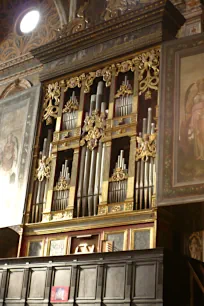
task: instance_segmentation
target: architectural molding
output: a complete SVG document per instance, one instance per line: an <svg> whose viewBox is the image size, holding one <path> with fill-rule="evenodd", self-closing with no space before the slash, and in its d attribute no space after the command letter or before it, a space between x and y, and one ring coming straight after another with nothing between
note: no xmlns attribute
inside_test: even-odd
<svg viewBox="0 0 204 306"><path fill-rule="evenodd" d="M17 78L17 79L6 87L0 96L0 99L4 99L5 98L11 94L13 94L19 91L22 91L27 89L31 87L32 87L32 85L28 80L24 79L21 80Z"/></svg>
<svg viewBox="0 0 204 306"><path fill-rule="evenodd" d="M163 33L161 40L174 38L177 32L184 22L184 18L180 13L173 5L170 1L163 0L161 1L157 1L149 5L144 6L142 9L136 9L126 14L106 22L84 30L74 34L54 41L31 51L32 54L44 64L63 57L77 52L84 49L106 41L132 32L136 29L138 30L150 28L156 24L160 24L160 28ZM149 45L148 37L146 37L146 45Z"/></svg>

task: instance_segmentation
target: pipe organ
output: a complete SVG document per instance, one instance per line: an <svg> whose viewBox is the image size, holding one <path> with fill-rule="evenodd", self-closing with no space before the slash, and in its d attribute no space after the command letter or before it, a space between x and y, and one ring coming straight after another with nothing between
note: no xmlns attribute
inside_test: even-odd
<svg viewBox="0 0 204 306"><path fill-rule="evenodd" d="M98 222L107 222L107 227L111 224L109 220L114 216L116 224L132 222L148 228L148 247L154 246L152 230L155 226L156 218L154 207L156 176L155 162L156 150L157 120L157 98L160 49L156 48L142 53L134 54L131 57L94 70L50 81L44 84L43 105L39 119L39 125L36 140L36 153L33 160L33 175L31 185L27 215L27 224L43 224L43 226L55 226L55 222L66 221L70 228L90 224L90 228L97 226ZM100 245L96 242L99 236L94 232L89 233L81 238L73 238L71 250L75 250L79 244L94 246L94 250L107 250L102 242L113 241L114 246L113 251L127 249L127 240L134 249L139 233L131 228L115 233L101 234ZM154 80L154 85L150 81L150 75ZM118 218L127 218L120 222ZM144 227L144 236L147 231ZM144 60L149 63L144 65Z"/></svg>

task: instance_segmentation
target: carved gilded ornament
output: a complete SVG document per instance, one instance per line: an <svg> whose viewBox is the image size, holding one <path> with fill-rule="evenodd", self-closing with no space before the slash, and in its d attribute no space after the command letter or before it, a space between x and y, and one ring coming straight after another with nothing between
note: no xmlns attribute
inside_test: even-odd
<svg viewBox="0 0 204 306"><path fill-rule="evenodd" d="M100 206L99 204L98 211L98 215L102 215L106 214L107 210L107 206Z"/></svg>
<svg viewBox="0 0 204 306"><path fill-rule="evenodd" d="M54 188L54 191L64 191L69 189L69 186L70 188L68 181L64 178L66 177L61 176L59 179L59 180Z"/></svg>
<svg viewBox="0 0 204 306"><path fill-rule="evenodd" d="M136 149L136 161L140 160L140 159L146 162L148 161L149 157L151 157L155 158L156 156L156 134L146 134L142 137L137 137L137 140L138 146Z"/></svg>
<svg viewBox="0 0 204 306"><path fill-rule="evenodd" d="M125 203L124 210L127 211L132 211L133 209L133 205L134 207L133 202L129 202L131 203Z"/></svg>
<svg viewBox="0 0 204 306"><path fill-rule="evenodd" d="M127 180L128 178L128 176L124 169L120 168L122 167L117 167L119 168L116 168L111 177L109 181L112 182L118 182L123 180Z"/></svg>
<svg viewBox="0 0 204 306"><path fill-rule="evenodd" d="M44 156L44 157L41 158L43 159L39 159L38 166L38 168L36 170L36 179L37 179L41 182L46 178L47 180L50 176L51 168L51 159Z"/></svg>
<svg viewBox="0 0 204 306"><path fill-rule="evenodd" d="M129 71L132 71L133 72L138 65L139 61L138 62L137 58L133 58L132 60L128 60L124 61L121 63L117 63L116 66L116 77L120 72L125 73Z"/></svg>
<svg viewBox="0 0 204 306"><path fill-rule="evenodd" d="M145 93L145 99L151 99L151 90L158 90L159 76L159 65L160 49L153 49L137 56L132 59L124 61L120 63L110 65L98 70L90 72L87 74L84 73L78 76L66 80L62 80L59 85L58 82L51 84L49 84L46 90L46 93L44 105L44 116L43 120L46 120L47 124L50 124L52 121L52 117L55 118L57 117L58 107L60 95L60 87L65 87L64 91L66 92L69 88L74 88L76 87L81 88L83 80L84 82L84 93L89 93L94 81L96 77L102 77L105 84L108 88L111 84L112 76L117 76L121 73L125 73L129 71L133 72L137 69L139 69L139 95Z"/></svg>
<svg viewBox="0 0 204 306"><path fill-rule="evenodd" d="M84 121L84 125L82 131L82 138L80 142L80 145L83 146L86 144L88 149L93 150L97 147L99 139L104 136L104 132L106 124L106 117L104 113L101 113L100 116L98 111L93 111L91 116L87 116Z"/></svg>
<svg viewBox="0 0 204 306"><path fill-rule="evenodd" d="M112 206L111 211L111 213L117 212L121 211L121 206L119 205L114 205L116 206Z"/></svg>
<svg viewBox="0 0 204 306"><path fill-rule="evenodd" d="M120 98L121 96L123 97L128 95L132 95L133 93L133 92L131 88L130 84L126 85L127 84L122 84L117 92L115 96L115 98Z"/></svg>
<svg viewBox="0 0 204 306"><path fill-rule="evenodd" d="M66 87L64 91L66 92L69 88L74 88L76 87L81 88L82 84L82 82L86 77L86 76L84 73L79 76L73 77L65 81L61 81L64 82L61 84L65 83L66 85Z"/></svg>
<svg viewBox="0 0 204 306"><path fill-rule="evenodd" d="M158 48L157 50L153 49L153 50L143 53L142 54L138 56L139 64L139 94L145 93L145 100L151 99L151 90L158 90L159 78L159 65L160 51Z"/></svg>
<svg viewBox="0 0 204 306"><path fill-rule="evenodd" d="M68 113L66 112L70 113L78 110L79 106L78 101L75 99L76 100L70 99L65 105L63 109L63 113Z"/></svg>
<svg viewBox="0 0 204 306"><path fill-rule="evenodd" d="M58 82L54 82L56 83L49 84L46 89L46 92L44 100L43 109L44 109L43 116L43 121L46 121L46 125L52 124L52 122L53 118L57 118L58 110L59 110L60 96L61 92L60 87Z"/></svg>

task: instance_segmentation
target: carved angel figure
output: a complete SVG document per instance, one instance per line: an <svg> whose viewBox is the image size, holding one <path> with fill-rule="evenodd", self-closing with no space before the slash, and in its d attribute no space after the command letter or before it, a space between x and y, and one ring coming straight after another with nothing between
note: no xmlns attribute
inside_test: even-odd
<svg viewBox="0 0 204 306"><path fill-rule="evenodd" d="M146 134L142 137L137 137L138 147L137 149L136 147L136 160L137 162L140 158L141 159L146 162L148 161L149 157L153 157L153 159L156 155L156 145L155 141L156 137L156 134Z"/></svg>
<svg viewBox="0 0 204 306"><path fill-rule="evenodd" d="M50 158L46 158L45 155L43 158L39 160L39 164L37 169L36 170L36 176L39 181L43 181L44 178L49 178L50 176Z"/></svg>

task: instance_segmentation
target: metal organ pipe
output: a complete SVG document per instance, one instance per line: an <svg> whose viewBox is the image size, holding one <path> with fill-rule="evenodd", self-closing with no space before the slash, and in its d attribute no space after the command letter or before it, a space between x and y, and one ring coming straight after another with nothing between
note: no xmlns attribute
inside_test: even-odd
<svg viewBox="0 0 204 306"><path fill-rule="evenodd" d="M94 185L96 178L96 162L98 147L91 151L91 160L89 176L88 198L88 214L90 217L93 213L93 203L94 189ZM101 109L101 104L103 96L103 87L104 85L102 81L100 82L99 82L97 87L96 102L95 111L100 111Z"/></svg>
<svg viewBox="0 0 204 306"><path fill-rule="evenodd" d="M77 115L77 111L74 110L70 112L66 112L63 114L62 125L62 129L65 130L70 130L75 128L76 127ZM74 92L73 90L72 95L70 98L71 102L72 100L73 102L77 107L78 103L77 98L75 94L75 90Z"/></svg>
<svg viewBox="0 0 204 306"><path fill-rule="evenodd" d="M98 147L94 148L92 151L88 148L84 146L82 147L80 165L80 170L78 187L77 196L77 217L89 215L89 216L97 214L97 209L99 201L99 197L101 189L102 182L103 168L104 144L99 140ZM100 81L97 86L96 95L91 95L90 107L89 114L90 117L94 111L101 113L105 113L106 109L106 103L101 101L103 98L104 82Z"/></svg>
<svg viewBox="0 0 204 306"><path fill-rule="evenodd" d="M124 179L116 181L111 181L109 184L109 203L120 202L124 201L126 197L127 185L127 177L124 178ZM114 174L118 169L121 171L127 176L127 170L124 157L124 150L121 150L119 155L114 169L113 172Z"/></svg>
<svg viewBox="0 0 204 306"><path fill-rule="evenodd" d="M132 105L133 95L131 94L126 93L124 94L120 94L122 95L118 98L116 98L116 116L125 116L131 113L132 111ZM129 81L127 76L125 76L125 80L122 82L122 86L126 86L126 88L130 89L131 91L132 87ZM120 90L119 88L119 90L118 93Z"/></svg>
<svg viewBox="0 0 204 306"><path fill-rule="evenodd" d="M68 202L69 193L69 189L68 188L66 189L58 190L57 187L55 187L54 196L53 200L52 211L63 210L65 210L67 206ZM60 184L61 180L65 180L68 186L70 183L70 173L68 165L68 160L65 160L65 163L62 165L60 173L56 186L61 185Z"/></svg>
<svg viewBox="0 0 204 306"><path fill-rule="evenodd" d="M141 159L139 159L136 163L136 173L135 194L136 210L147 209L151 207L152 200L152 196L155 191L154 192L155 180L155 159L152 157L148 157L148 158L145 162ZM156 133L155 132L155 125L152 121L152 108L148 108L148 114L147 119L143 117L143 126L142 133L139 133L139 137L143 138L144 143L149 140L148 139L149 135ZM138 143L138 148L140 148L140 143Z"/></svg>
<svg viewBox="0 0 204 306"><path fill-rule="evenodd" d="M42 218L43 208L43 204L44 206L46 202L48 183L48 179L43 178L43 181L40 181L36 180L34 184L33 198L32 203L32 207L31 222L40 222ZM42 160L43 158L47 158L51 156L52 129L49 129L47 138L44 138L43 143L43 148L41 152L39 152L39 160Z"/></svg>

